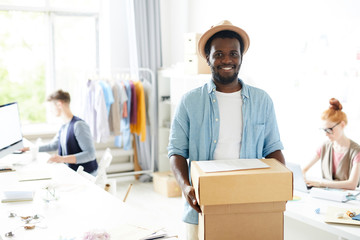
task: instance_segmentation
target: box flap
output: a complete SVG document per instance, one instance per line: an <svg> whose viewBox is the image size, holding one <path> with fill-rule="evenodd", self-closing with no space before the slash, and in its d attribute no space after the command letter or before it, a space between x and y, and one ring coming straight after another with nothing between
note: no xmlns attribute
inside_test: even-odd
<svg viewBox="0 0 360 240"><path fill-rule="evenodd" d="M191 162L191 178L196 192L196 196L200 205L218 205L227 204L250 203L273 202L278 202L291 200L293 195L293 183L292 172L286 168L283 164L274 159L260 159L271 168L232 171L211 173L204 173L197 164L195 160Z"/></svg>

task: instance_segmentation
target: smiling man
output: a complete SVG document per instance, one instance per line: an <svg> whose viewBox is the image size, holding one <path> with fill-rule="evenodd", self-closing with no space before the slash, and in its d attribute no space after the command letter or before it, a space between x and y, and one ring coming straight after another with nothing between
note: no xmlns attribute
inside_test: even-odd
<svg viewBox="0 0 360 240"><path fill-rule="evenodd" d="M249 46L249 37L245 31L225 20L214 26L202 35L198 44L198 50L201 56L205 58L211 69L212 75L211 81L200 87L190 91L184 95L177 109L172 123L168 151L171 167L186 199L184 210L183 220L187 226L187 239L198 239L197 234L198 215L201 211L195 196L195 191L190 182L190 166L192 161L250 158L251 159L274 158L283 163L285 162L282 152L283 146L280 139L273 103L268 94L262 90L245 84L238 76L243 57Z"/></svg>

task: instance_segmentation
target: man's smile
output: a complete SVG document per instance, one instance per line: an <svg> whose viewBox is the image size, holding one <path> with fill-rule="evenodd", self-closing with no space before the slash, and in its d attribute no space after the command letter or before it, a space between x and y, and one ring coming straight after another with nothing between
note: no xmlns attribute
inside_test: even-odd
<svg viewBox="0 0 360 240"><path fill-rule="evenodd" d="M219 66L218 69L220 70L229 71L235 69L235 66L233 65L230 66L228 65L224 66Z"/></svg>

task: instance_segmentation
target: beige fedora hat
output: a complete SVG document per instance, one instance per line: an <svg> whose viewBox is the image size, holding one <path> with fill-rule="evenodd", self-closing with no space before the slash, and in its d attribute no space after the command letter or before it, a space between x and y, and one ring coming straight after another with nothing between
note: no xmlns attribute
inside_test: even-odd
<svg viewBox="0 0 360 240"><path fill-rule="evenodd" d="M213 26L201 36L198 42L198 51L201 56L206 59L205 48L206 43L211 36L212 36L216 33L224 30L228 30L233 31L239 34L243 41L244 47L243 45L244 50L243 54L245 54L249 47L250 41L248 36L246 32L242 29L236 26L232 25L231 21L226 20L224 20Z"/></svg>

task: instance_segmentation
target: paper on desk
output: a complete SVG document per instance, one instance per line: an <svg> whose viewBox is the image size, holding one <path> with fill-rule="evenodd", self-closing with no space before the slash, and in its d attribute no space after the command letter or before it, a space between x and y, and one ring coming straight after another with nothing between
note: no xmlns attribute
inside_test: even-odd
<svg viewBox="0 0 360 240"><path fill-rule="evenodd" d="M239 170L254 169L265 168L269 168L269 166L263 162L258 159L232 159L228 160L221 160L201 161L197 161L197 163L201 169L205 172L211 172L230 171Z"/></svg>
<svg viewBox="0 0 360 240"><path fill-rule="evenodd" d="M351 208L345 208L333 206L328 206L326 213L326 215L324 221L328 223L338 223L345 224L360 225L360 221L354 220L348 216L346 214L347 211L350 211L358 213L360 210L358 207L357 209ZM338 217L339 214L343 214L341 218Z"/></svg>
<svg viewBox="0 0 360 240"><path fill-rule="evenodd" d="M32 201L35 193L33 190L23 190L17 189L19 190L10 190L2 192L1 202L5 203L6 202L13 202L28 201Z"/></svg>
<svg viewBox="0 0 360 240"><path fill-rule="evenodd" d="M47 169L31 169L27 170L19 171L17 173L19 182L29 181L46 180L50 180L52 177L52 172Z"/></svg>
<svg viewBox="0 0 360 240"><path fill-rule="evenodd" d="M339 189L323 188L319 188L313 187L310 191L310 196L315 198L319 198L329 200L340 202L344 202L348 200L347 199L348 192L344 190Z"/></svg>

